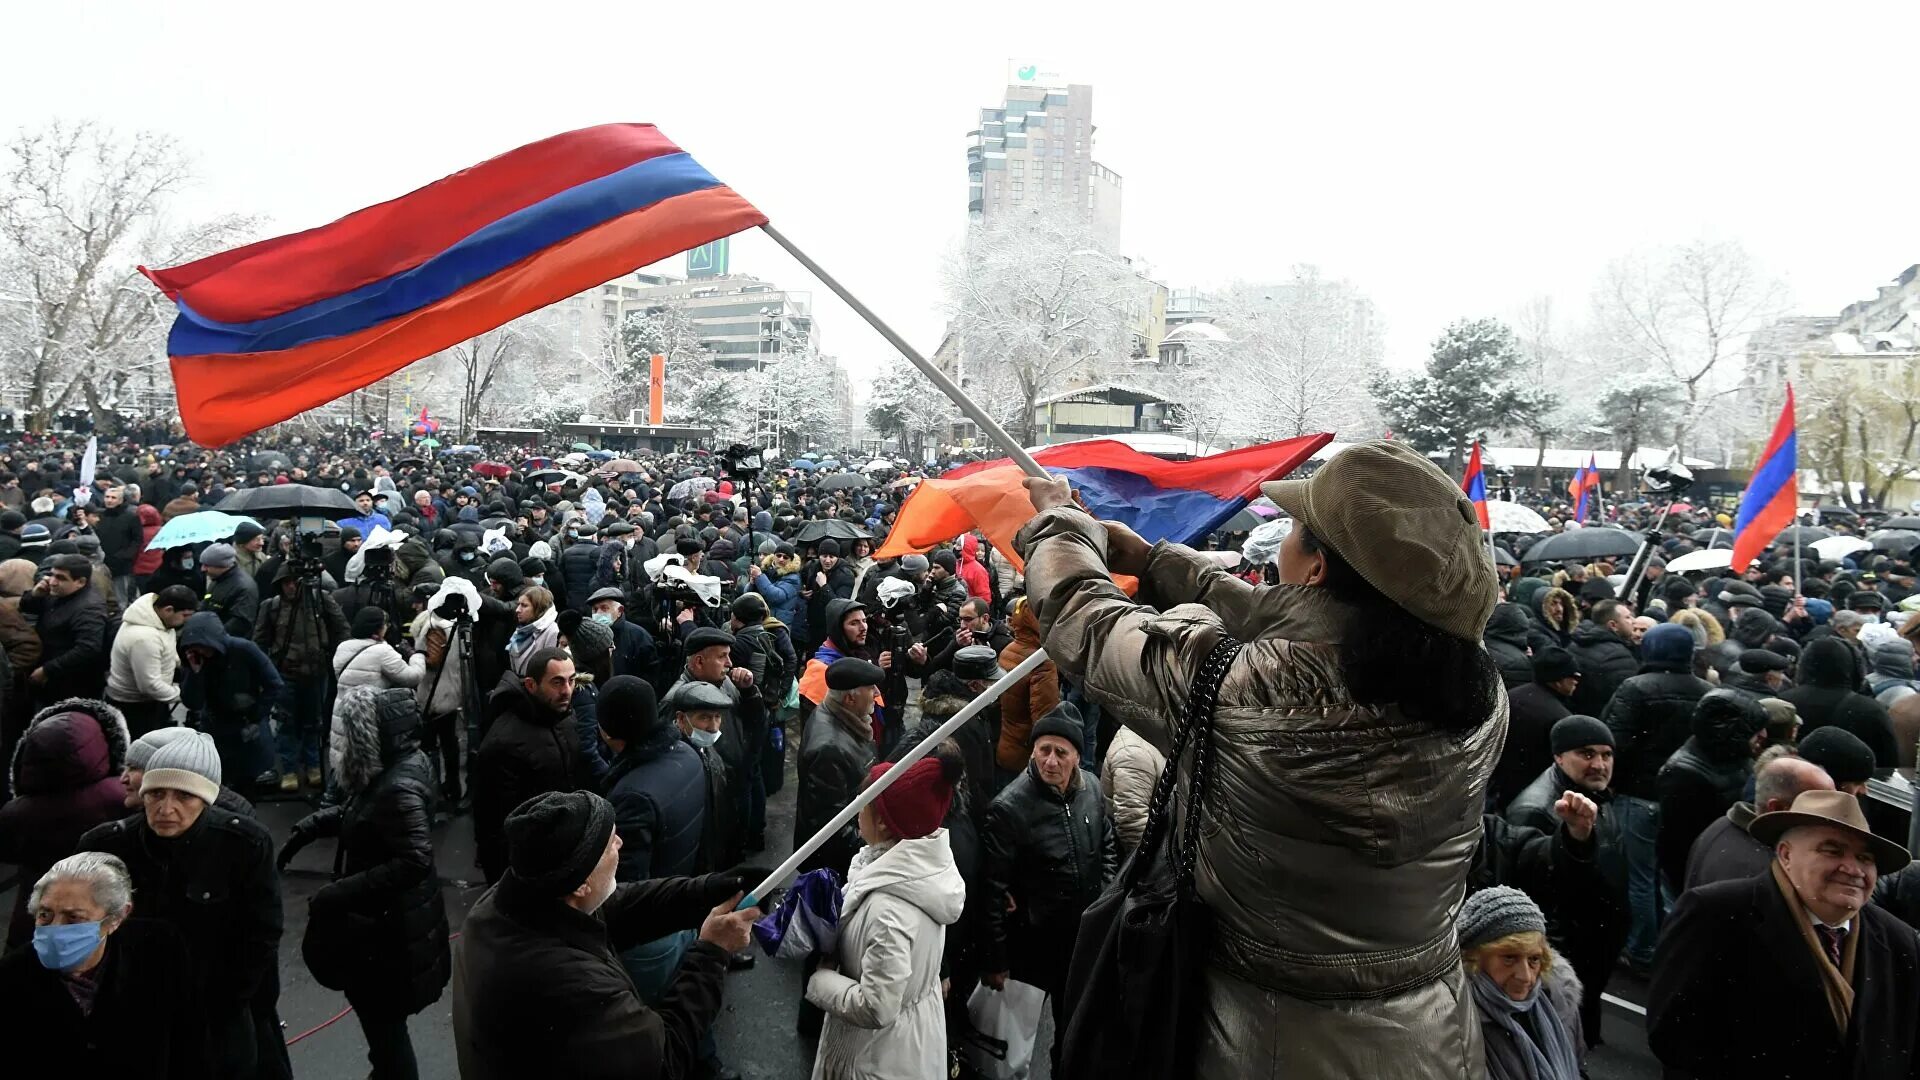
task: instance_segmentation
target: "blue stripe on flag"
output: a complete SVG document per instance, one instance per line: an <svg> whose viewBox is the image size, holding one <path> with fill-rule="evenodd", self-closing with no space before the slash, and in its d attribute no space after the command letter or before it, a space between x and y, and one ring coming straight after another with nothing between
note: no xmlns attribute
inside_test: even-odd
<svg viewBox="0 0 1920 1080"><path fill-rule="evenodd" d="M1794 484L1797 459L1797 432L1791 432L1776 452L1756 469L1742 497L1735 525L1736 534L1743 529L1789 485Z"/></svg>

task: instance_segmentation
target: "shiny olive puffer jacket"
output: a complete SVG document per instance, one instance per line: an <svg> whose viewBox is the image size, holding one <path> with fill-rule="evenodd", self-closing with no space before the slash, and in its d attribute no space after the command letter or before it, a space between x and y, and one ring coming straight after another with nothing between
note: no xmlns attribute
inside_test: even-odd
<svg viewBox="0 0 1920 1080"><path fill-rule="evenodd" d="M1215 763L1196 871L1198 892L1214 915L1215 931L1197 1076L1449 1080L1482 1074L1482 1047L1459 963L1454 923L1480 833L1485 786L1503 743L1506 721L1504 691L1493 715L1466 736L1453 737L1398 712L1355 705L1341 682L1336 645L1346 612L1324 589L1249 586L1183 546L1156 544L1141 582L1139 607L1110 582L1106 568L1106 532L1083 511L1062 507L1039 514L1019 535L1030 595L1058 667L1164 753L1196 670L1224 632L1249 643L1224 676L1215 717Z"/></svg>

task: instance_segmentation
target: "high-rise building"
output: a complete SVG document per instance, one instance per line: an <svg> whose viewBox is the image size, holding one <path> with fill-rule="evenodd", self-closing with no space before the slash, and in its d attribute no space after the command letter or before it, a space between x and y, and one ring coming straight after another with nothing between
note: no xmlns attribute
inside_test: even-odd
<svg viewBox="0 0 1920 1080"><path fill-rule="evenodd" d="M718 366L735 371L755 369L796 341L817 347L818 341L809 292L785 290L755 277L735 274L722 277L698 278L682 281L664 277L620 300L623 313L673 307L688 316L696 327L702 345L712 353Z"/></svg>
<svg viewBox="0 0 1920 1080"><path fill-rule="evenodd" d="M1121 238L1122 176L1094 160L1093 89L1084 83L1058 87L1009 83L1003 103L980 110L980 127L968 135L969 213L984 221L1038 206L1069 207L1091 223L1103 247L1117 252ZM1037 66L1017 66L1012 73L1015 78L1033 78Z"/></svg>

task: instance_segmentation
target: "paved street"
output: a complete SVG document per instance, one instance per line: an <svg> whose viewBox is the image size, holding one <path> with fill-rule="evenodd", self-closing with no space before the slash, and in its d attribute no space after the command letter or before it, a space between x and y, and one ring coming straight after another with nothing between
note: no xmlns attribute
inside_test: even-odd
<svg viewBox="0 0 1920 1080"><path fill-rule="evenodd" d="M323 885L332 864L332 844L322 841L310 846L296 859L284 881L288 929L282 945L281 1015L289 1039L299 1038L289 1052L300 1080L360 1080L367 1072L362 1036L341 995L313 983L298 953L308 898ZM717 1039L723 1058L749 1080L791 1080L809 1075L812 1048L803 1048L792 1027L801 986L799 967L762 958L751 971L731 975ZM435 828L436 861L443 879L451 926L457 935L468 907L485 891L473 862L471 819L462 816ZM1588 1056L1589 1074L1596 1080L1657 1080L1660 1070L1645 1048L1639 1016L1617 1008L1608 1009L1607 1045ZM410 1023L422 1077L450 1080L457 1076L448 995ZM787 784L769 803L767 836L772 846L760 859L771 866L790 849L795 784L790 769ZM260 818L281 840L308 807L301 801L274 801L260 804ZM1620 974L1610 992L1629 1000L1644 1001L1644 986ZM1037 1054L1036 1080L1049 1077L1044 1049ZM1042 1040L1051 1039L1051 1024L1043 1021ZM10 891L0 898L11 904Z"/></svg>

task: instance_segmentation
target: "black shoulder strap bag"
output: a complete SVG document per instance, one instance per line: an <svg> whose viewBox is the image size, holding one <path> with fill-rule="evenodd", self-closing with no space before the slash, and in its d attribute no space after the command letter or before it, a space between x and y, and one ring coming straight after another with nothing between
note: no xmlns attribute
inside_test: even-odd
<svg viewBox="0 0 1920 1080"><path fill-rule="evenodd" d="M1140 845L1108 889L1083 914L1063 996L1067 1023L1061 1037L1062 1080L1116 1076L1139 1080L1172 1080L1192 1073L1211 926L1210 915L1192 887L1200 826L1212 764L1210 750L1213 714L1221 681L1243 644L1223 637L1196 673L1188 695L1186 714L1173 738L1167 762L1156 784ZM1190 747L1193 760L1180 830L1172 826L1172 806L1181 760Z"/></svg>

